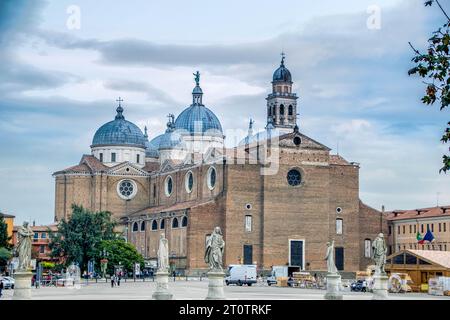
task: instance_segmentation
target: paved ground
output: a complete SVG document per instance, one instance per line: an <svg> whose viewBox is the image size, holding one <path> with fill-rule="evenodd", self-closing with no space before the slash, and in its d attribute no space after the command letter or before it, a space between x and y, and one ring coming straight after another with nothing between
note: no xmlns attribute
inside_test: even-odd
<svg viewBox="0 0 450 320"><path fill-rule="evenodd" d="M122 282L120 287L111 288L110 284L106 283L92 283L81 285L78 289L74 288L54 287L44 287L37 289L32 289L32 293L33 299L40 300L94 300L98 299L111 300L145 300L150 299L155 288L156 283L147 281L129 282ZM313 289L285 288L264 285L254 285L250 287L244 286L225 286L225 294L228 299L253 300L288 300L292 299L301 300L322 299L325 291ZM208 284L207 280L199 281L169 281L169 289L173 294L175 299L184 299L188 300L197 299L201 300L206 297ZM450 300L450 297L441 297L415 293L410 293L406 294L390 294L390 299L396 299L401 300L408 299L418 299L422 300L437 299L445 299ZM364 293L344 292L344 300L368 300L372 298L372 293ZM3 290L4 296L1 298L7 300L12 298L13 290Z"/></svg>

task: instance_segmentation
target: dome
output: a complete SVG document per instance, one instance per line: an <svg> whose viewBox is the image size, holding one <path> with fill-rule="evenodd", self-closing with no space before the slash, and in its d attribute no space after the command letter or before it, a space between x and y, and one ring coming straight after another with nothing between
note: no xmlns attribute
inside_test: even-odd
<svg viewBox="0 0 450 320"><path fill-rule="evenodd" d="M147 141L146 144L146 151L145 156L149 158L159 158L159 156L158 145L154 145L156 144L152 143L153 139L152 141Z"/></svg>
<svg viewBox="0 0 450 320"><path fill-rule="evenodd" d="M203 105L194 104L184 110L177 118L175 122L175 128L179 130L187 131L191 135L208 132L209 135L223 135L222 128L220 122L215 114L209 109Z"/></svg>
<svg viewBox="0 0 450 320"><path fill-rule="evenodd" d="M136 125L131 122L126 120L122 114L124 109L120 106L116 110L117 114L114 120L107 123L101 126L96 132L93 138L92 147L107 145L117 146L124 145L137 147L144 148L146 147L146 140L143 133Z"/></svg>
<svg viewBox="0 0 450 320"><path fill-rule="evenodd" d="M274 82L278 81L287 82L292 82L292 79L290 71L285 67L284 62L284 56L283 56L280 67L277 69L275 71L273 75L273 80Z"/></svg>
<svg viewBox="0 0 450 320"><path fill-rule="evenodd" d="M172 131L168 130L166 133L162 135L159 141L159 143L158 150L169 149L186 149L186 146L180 134L179 135L176 131Z"/></svg>

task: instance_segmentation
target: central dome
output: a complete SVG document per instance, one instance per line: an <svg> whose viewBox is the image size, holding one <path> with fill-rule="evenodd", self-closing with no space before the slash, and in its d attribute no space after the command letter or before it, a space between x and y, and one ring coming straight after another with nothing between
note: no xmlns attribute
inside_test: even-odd
<svg viewBox="0 0 450 320"><path fill-rule="evenodd" d="M209 109L203 105L193 104L184 110L177 118L175 122L175 127L177 130L186 131L191 135L198 134L203 134L207 131L209 135L223 135L222 127L219 120L215 114Z"/></svg>
<svg viewBox="0 0 450 320"><path fill-rule="evenodd" d="M202 103L203 92L199 84L200 74L198 71L195 75L196 86L194 88L192 93L193 99L193 103L178 116L174 124L175 129L180 131L180 134L186 134L186 132L190 135L204 135L206 132L208 136L223 136L222 127L219 120L215 114Z"/></svg>
<svg viewBox="0 0 450 320"><path fill-rule="evenodd" d="M101 126L96 132L93 138L92 147L109 145L112 146L120 146L122 145L138 147L142 148L146 148L146 139L144 135L140 129L135 124L131 122L126 120L122 114L124 109L120 106L116 109L117 114L114 120L107 123Z"/></svg>

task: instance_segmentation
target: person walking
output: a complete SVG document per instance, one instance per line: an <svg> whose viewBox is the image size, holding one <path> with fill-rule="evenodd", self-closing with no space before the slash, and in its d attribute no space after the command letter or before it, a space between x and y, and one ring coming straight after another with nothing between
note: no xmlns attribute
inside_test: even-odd
<svg viewBox="0 0 450 320"><path fill-rule="evenodd" d="M115 275L112 275L111 278L111 288L113 288L115 283Z"/></svg>
<svg viewBox="0 0 450 320"><path fill-rule="evenodd" d="M122 277L121 273L119 273L117 279L117 286L120 286L121 277Z"/></svg>
<svg viewBox="0 0 450 320"><path fill-rule="evenodd" d="M3 282L4 281L0 280L0 299L2 297L2 293L4 286Z"/></svg>

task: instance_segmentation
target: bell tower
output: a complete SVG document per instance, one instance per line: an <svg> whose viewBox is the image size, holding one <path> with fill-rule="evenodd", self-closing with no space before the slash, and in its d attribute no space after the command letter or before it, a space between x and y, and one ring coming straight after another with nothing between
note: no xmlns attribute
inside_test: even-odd
<svg viewBox="0 0 450 320"><path fill-rule="evenodd" d="M280 67L276 69L273 75L272 88L272 93L270 93L266 99L267 101L267 124L271 123L273 127L284 133L292 132L297 123L297 100L298 98L296 94L292 92L292 79L290 71L285 66L284 62L285 58L285 54L281 53L282 58L281 60Z"/></svg>

